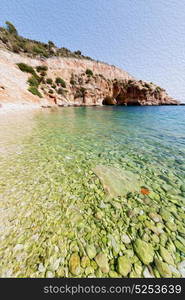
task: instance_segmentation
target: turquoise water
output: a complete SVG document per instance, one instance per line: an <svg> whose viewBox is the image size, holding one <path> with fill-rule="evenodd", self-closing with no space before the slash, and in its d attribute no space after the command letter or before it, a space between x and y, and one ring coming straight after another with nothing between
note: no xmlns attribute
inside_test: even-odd
<svg viewBox="0 0 185 300"><path fill-rule="evenodd" d="M0 228L1 237L0 242L0 276L30 277L75 277L105 277L124 276L119 270L118 257L126 254L131 262L131 270L126 276L133 277L143 277L145 267L143 262L134 247L134 243L137 238L152 244L155 254L150 267L154 276L164 276L154 258L168 264L163 258L160 251L160 245L164 246L172 257L176 269L184 259L183 248L185 231L184 227L185 171L185 106L161 106L159 107L78 107L62 108L56 111L48 110L10 117L2 116L0 122L0 211L1 215ZM102 183L92 170L98 165L102 165L132 172L140 177L141 187L145 187L150 192L146 196L140 192L111 199L107 196ZM109 272L103 272L96 259L90 258L90 262L84 266L82 258L88 256L86 248L90 245L94 245L97 255L100 251L107 255ZM70 264L70 257L74 251L81 261L80 271L71 271ZM159 214L162 218L161 222L156 222L148 215L152 212ZM122 237L123 233L127 234L131 243L124 243ZM179 271L173 272L168 270L168 275L176 277ZM130 211L135 211L131 219ZM163 230L155 232L155 228ZM168 239L164 243L164 236Z"/></svg>

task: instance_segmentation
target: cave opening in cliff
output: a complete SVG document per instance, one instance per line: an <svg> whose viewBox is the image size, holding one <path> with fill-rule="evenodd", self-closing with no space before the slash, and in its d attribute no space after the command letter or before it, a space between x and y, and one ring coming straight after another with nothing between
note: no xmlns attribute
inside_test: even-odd
<svg viewBox="0 0 185 300"><path fill-rule="evenodd" d="M117 105L133 106L139 106L141 105L137 99L129 99L124 96L125 95L119 94L116 98Z"/></svg>
<svg viewBox="0 0 185 300"><path fill-rule="evenodd" d="M132 101L134 102L129 102L128 101L127 106L140 106L142 105L138 102Z"/></svg>

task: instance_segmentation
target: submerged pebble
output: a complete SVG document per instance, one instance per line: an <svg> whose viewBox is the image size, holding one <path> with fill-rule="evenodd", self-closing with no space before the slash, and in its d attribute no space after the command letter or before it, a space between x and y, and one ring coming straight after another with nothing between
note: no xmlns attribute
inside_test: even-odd
<svg viewBox="0 0 185 300"><path fill-rule="evenodd" d="M101 253L98 254L95 258L95 260L100 269L103 273L108 273L109 271L109 267L108 260L106 254L101 252Z"/></svg>
<svg viewBox="0 0 185 300"><path fill-rule="evenodd" d="M118 259L118 268L117 266L118 273L125 277L130 273L132 265L130 259L126 256L120 256Z"/></svg>
<svg viewBox="0 0 185 300"><path fill-rule="evenodd" d="M136 253L142 262L146 265L151 264L149 263L153 262L154 255L154 251L152 245L140 239L137 239L134 243L134 249Z"/></svg>
<svg viewBox="0 0 185 300"><path fill-rule="evenodd" d="M80 275L81 272L80 259L79 255L77 253L73 253L70 258L69 263L69 268L70 272L74 275Z"/></svg>

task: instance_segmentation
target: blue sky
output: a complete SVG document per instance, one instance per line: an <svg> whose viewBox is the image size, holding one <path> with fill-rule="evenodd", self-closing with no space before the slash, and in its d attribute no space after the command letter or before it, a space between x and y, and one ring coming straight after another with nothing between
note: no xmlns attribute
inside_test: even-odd
<svg viewBox="0 0 185 300"><path fill-rule="evenodd" d="M185 1L181 0L0 0L0 25L2 26L6 20L12 21L16 27L20 35L30 38L46 42L51 39L58 47L66 47L72 50L81 50L83 54L87 55L99 60L121 67L137 78L154 82L167 90L171 96L185 102Z"/></svg>

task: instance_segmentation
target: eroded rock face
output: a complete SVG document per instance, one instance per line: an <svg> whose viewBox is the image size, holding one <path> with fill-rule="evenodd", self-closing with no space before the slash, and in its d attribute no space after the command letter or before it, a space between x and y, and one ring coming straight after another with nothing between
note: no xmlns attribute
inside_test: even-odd
<svg viewBox="0 0 185 300"><path fill-rule="evenodd" d="M60 100L76 105L142 105L176 105L180 103L170 97L169 97L165 90L151 83L150 84L143 81L139 81L132 79L124 79L114 80L105 78L102 74L95 74L92 76L88 76L84 73L78 74L78 75L73 73L72 76L73 80L73 84L68 84L68 93Z"/></svg>
<svg viewBox="0 0 185 300"><path fill-rule="evenodd" d="M176 105L180 103L168 96L165 90L151 83L143 82L145 81L135 79L125 71L113 66L103 63L81 59L55 57L47 59L39 59L27 57L23 55L13 53L0 49L0 85L5 88L0 90L0 102L35 102L45 106L52 105L59 105L63 106L74 105L78 106L83 105L144 105ZM21 62L31 66L36 70L36 67L42 65L47 66L48 70L45 78L51 78L55 84L56 77L60 77L66 82L66 87L61 89L59 94L57 89L48 84L43 82L39 86L39 91L43 97L41 98L28 92L28 81L29 75L20 71L16 64ZM85 73L87 70L91 70L92 74Z"/></svg>
<svg viewBox="0 0 185 300"><path fill-rule="evenodd" d="M113 96L116 100L118 105L175 105L179 104L179 102L173 98L169 97L165 90L156 85L152 83L148 83L141 80L129 79L130 80L118 81L114 81L113 86Z"/></svg>

